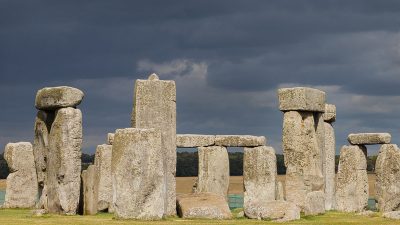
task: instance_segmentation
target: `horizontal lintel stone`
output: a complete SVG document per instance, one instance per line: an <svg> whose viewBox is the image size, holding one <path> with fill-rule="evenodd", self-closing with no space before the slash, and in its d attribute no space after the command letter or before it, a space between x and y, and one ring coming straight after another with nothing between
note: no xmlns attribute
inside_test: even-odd
<svg viewBox="0 0 400 225"><path fill-rule="evenodd" d="M208 135L188 134L178 134L176 138L176 144L178 148L190 148L203 147L215 145L215 135Z"/></svg>
<svg viewBox="0 0 400 225"><path fill-rule="evenodd" d="M282 111L303 111L324 112L325 110L325 106L326 96L325 92L316 89L304 87L296 87L294 88L282 88L278 90L279 108Z"/></svg>
<svg viewBox="0 0 400 225"><path fill-rule="evenodd" d="M348 136L348 140L350 144L357 145L364 145L383 144L390 144L391 140L391 135L388 133L358 133L354 134L349 134Z"/></svg>
<svg viewBox="0 0 400 225"><path fill-rule="evenodd" d="M240 135L239 135L216 135L215 141L215 145L219 146L232 147L253 147L262 146L266 145L266 138L263 136Z"/></svg>

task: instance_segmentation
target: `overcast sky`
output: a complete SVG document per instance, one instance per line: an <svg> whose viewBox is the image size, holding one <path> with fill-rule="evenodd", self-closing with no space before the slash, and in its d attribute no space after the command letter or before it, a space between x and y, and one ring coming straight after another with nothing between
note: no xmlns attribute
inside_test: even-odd
<svg viewBox="0 0 400 225"><path fill-rule="evenodd" d="M400 0L340 1L292 1L278 0L274 1L192 0L173 1L169 0L117 1L102 0L90 1L38 1L0 0L0 153L5 143L19 141L32 141L35 114L34 99L38 89L48 86L70 85L81 89L85 92L85 99L79 107L83 112L84 132L83 152L93 153L96 146L105 142L106 134L118 128L129 127L133 100L134 79L146 79L150 73L155 72L163 79L174 79L177 86L177 133L230 134L264 135L277 152L281 152L282 114L278 109L276 90L281 87L305 86L314 87L326 91L328 102L337 105L336 137L338 150L346 143L347 135L352 132L391 132L393 143L400 143ZM371 148L371 154L376 153L376 148Z"/></svg>

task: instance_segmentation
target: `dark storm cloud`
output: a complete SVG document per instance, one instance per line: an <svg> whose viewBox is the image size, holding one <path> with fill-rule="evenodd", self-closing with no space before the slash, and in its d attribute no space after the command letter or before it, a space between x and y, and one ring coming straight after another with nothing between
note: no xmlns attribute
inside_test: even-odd
<svg viewBox="0 0 400 225"><path fill-rule="evenodd" d="M329 101L338 105L338 120L337 124L338 145L344 144L347 133L354 131L391 131L396 141L400 127L397 115L400 110L400 44L400 3L396 1L242 1L102 1L34 1L0 0L0 100L2 104L0 127L0 146L10 141L31 140L35 110L33 106L35 91L44 86L68 85L75 86L85 91L85 99L80 107L84 114L85 151L93 152L96 145L103 143L107 132L111 132L117 128L129 126L134 79L145 78L151 72L159 72L162 79L176 79L178 94L178 133L244 133L268 136L271 144L279 150L281 133L282 115L277 109L276 88L298 85L317 87L327 91Z"/></svg>

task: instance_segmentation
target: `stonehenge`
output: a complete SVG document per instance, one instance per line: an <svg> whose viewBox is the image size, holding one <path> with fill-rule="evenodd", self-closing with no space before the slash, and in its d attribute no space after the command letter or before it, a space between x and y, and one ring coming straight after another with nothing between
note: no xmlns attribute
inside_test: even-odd
<svg viewBox="0 0 400 225"><path fill-rule="evenodd" d="M336 119L336 106L331 104L325 104L324 121L325 143L325 148L323 157L323 169L325 180L325 210L329 210L333 209L334 202L335 184L335 157L336 153L335 134L334 130L333 123Z"/></svg>

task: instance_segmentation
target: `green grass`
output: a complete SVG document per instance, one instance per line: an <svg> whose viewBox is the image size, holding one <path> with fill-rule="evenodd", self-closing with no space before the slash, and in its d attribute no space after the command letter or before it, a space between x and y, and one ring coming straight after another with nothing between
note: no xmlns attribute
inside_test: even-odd
<svg viewBox="0 0 400 225"><path fill-rule="evenodd" d="M156 225L161 224L165 225L180 224L251 224L278 224L274 222L253 220L243 218L239 219L221 221L215 220L187 220L173 217L158 221L145 221L123 220L114 220L112 214L103 213L93 216L72 216L50 215L46 215L39 217L32 215L30 210L16 209L0 209L0 225L7 225L33 224L42 225L50 225L48 224L63 225L69 224L78 225L114 225L112 224L120 225L127 224L131 225L140 224L152 224ZM370 225L391 224L400 224L400 221L397 221L383 218L377 213L372 216L360 216L349 213L329 212L324 215L316 216L303 216L300 220L281 224L338 224L361 224L365 225L372 224ZM236 214L239 211L235 211L232 213Z"/></svg>

